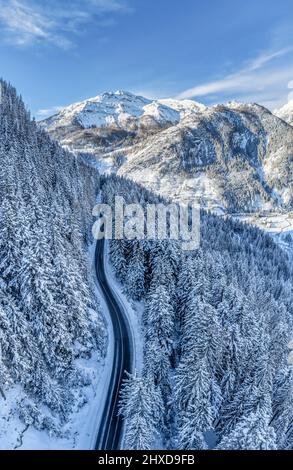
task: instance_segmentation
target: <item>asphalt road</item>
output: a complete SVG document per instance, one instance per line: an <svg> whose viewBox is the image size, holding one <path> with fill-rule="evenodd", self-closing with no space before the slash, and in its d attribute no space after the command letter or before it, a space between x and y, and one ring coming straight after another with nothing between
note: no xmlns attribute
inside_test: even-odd
<svg viewBox="0 0 293 470"><path fill-rule="evenodd" d="M123 307L119 301L111 287L108 283L104 267L104 240L98 240L96 245L95 260L96 276L109 310L112 322L114 335L114 345L113 364L108 393L104 408L100 427L95 447L96 450L116 450L120 449L123 432L123 421L122 417L118 415L119 394L122 382L126 372L132 372L132 359L133 355L132 348L131 334L128 322Z"/></svg>

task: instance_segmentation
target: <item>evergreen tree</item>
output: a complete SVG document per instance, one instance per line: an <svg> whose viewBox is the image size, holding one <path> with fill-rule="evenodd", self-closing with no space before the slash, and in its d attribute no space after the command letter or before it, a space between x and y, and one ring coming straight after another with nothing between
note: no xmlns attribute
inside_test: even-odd
<svg viewBox="0 0 293 470"><path fill-rule="evenodd" d="M154 444L154 440L161 430L162 422L162 399L159 389L154 384L152 378L148 377L144 378L134 375L129 377L124 383L121 395L121 411L126 421L125 445L126 449L147 450L151 449Z"/></svg>
<svg viewBox="0 0 293 470"><path fill-rule="evenodd" d="M221 450L276 450L276 436L273 427L269 426L269 417L261 410L243 417L237 424L234 430L222 439L217 448Z"/></svg>

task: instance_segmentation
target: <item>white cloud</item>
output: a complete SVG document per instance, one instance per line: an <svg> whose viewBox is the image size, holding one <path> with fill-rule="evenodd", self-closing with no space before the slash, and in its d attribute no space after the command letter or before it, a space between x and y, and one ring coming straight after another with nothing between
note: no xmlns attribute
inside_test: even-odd
<svg viewBox="0 0 293 470"><path fill-rule="evenodd" d="M35 11L28 7L23 5L18 0L10 0L9 2L1 1L0 4L0 20L5 26L7 31L16 34L15 39L17 43L22 44L29 42L31 37L48 38L49 32L50 24L47 25L45 19Z"/></svg>
<svg viewBox="0 0 293 470"><path fill-rule="evenodd" d="M0 0L0 23L3 27L1 33L11 43L21 46L33 44L36 42L46 42L62 48L67 49L73 45L73 35L81 32L82 26L89 23L95 23L101 28L112 23L109 16L115 13L131 11L127 6L124 0L64 0L61 7L59 0Z"/></svg>
<svg viewBox="0 0 293 470"><path fill-rule="evenodd" d="M292 51L293 49L292 47L287 47L289 48L285 48L272 52L267 52L260 55L248 64L248 70L253 71L257 70L261 68L274 59L281 57Z"/></svg>
<svg viewBox="0 0 293 470"><path fill-rule="evenodd" d="M127 4L122 2L119 0L89 0L89 4L90 3L101 11L104 12L110 12L130 10L130 8Z"/></svg>
<svg viewBox="0 0 293 470"><path fill-rule="evenodd" d="M272 107L272 103L278 103L286 101L286 96L288 95L287 84L293 75L293 61L276 66L272 62L292 52L293 48L285 48L271 52L267 52L257 57L237 72L227 75L221 79L202 84L183 91L177 95L176 99L183 99L192 98L215 95L227 96L232 95L236 99L240 99L245 101L245 96L249 96L251 100Z"/></svg>

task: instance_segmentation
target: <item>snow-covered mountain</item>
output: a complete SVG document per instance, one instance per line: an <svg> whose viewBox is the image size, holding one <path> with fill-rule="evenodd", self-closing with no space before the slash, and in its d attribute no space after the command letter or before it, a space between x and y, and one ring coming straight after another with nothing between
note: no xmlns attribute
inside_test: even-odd
<svg viewBox="0 0 293 470"><path fill-rule="evenodd" d="M274 111L274 114L285 121L291 125L293 125L293 99L291 99L282 107L281 108Z"/></svg>
<svg viewBox="0 0 293 470"><path fill-rule="evenodd" d="M140 130L139 128L163 127L172 124L178 123L185 115L197 112L204 109L204 105L188 100L181 101L173 100L152 100L124 91L119 91L113 92L109 92L65 108L54 116L44 121L44 125L52 132L57 130L65 126L79 126L84 129L95 128L109 128L122 129L128 131Z"/></svg>
<svg viewBox="0 0 293 470"><path fill-rule="evenodd" d="M180 103L172 103L176 112L183 113L178 122L141 135L127 131L128 149L121 148L125 143L119 132L98 159L112 160L112 169L133 179L144 177L143 185L156 188L154 193L130 179L115 176L103 178L84 160L65 151L31 120L22 101L10 85L0 81L0 372L0 449L75 448L90 448L97 437L97 426L103 426L102 405L106 396L118 339L105 319L107 301L98 303L88 260L92 208L97 200L112 205L117 194L122 195L127 203L152 204L165 201L155 193L163 193L168 177L170 194L182 200L185 189L181 190L177 176L191 181L195 197L194 177L204 174L208 185L217 189L217 197L232 206L251 204L257 194L280 206L286 202L280 188L290 188L292 160L290 153L292 128L260 106L234 104L184 113ZM290 258L263 232L234 220L202 211L200 248L186 254L178 240L110 240L106 260L109 279L123 294L123 304L129 307L128 317L138 358L137 372L127 378L120 390L108 390L112 393L120 391L120 411L124 418L124 448L137 450L153 448L159 442L163 449L292 449L292 378L288 345L292 344L293 277ZM84 129L83 138L86 146L88 128Z"/></svg>
<svg viewBox="0 0 293 470"><path fill-rule="evenodd" d="M292 208L293 198L293 167L292 163L293 153L293 128L273 115L266 109L258 105L230 103L226 105L215 106L188 116L179 123L145 139L125 152L124 162L118 170L118 174L126 176L178 201L183 199L190 200L197 198L206 206L212 208L219 207L230 212L241 211L271 210L277 207Z"/></svg>
<svg viewBox="0 0 293 470"><path fill-rule="evenodd" d="M293 201L293 170L292 166L293 148L292 127L263 107L256 104L244 104L233 102L227 104L209 107L187 100L181 101L169 99L152 101L129 92L108 93L64 109L58 114L40 123L65 146L74 152L94 155L101 171L114 171L144 185L154 191L179 201L197 198L205 207L224 212L252 212L284 208L291 209Z"/></svg>

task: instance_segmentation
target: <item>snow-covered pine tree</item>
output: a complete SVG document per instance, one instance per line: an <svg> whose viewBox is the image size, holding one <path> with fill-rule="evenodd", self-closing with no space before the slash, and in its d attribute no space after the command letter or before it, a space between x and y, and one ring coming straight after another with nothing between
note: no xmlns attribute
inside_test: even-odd
<svg viewBox="0 0 293 470"><path fill-rule="evenodd" d="M196 351L189 351L184 353L181 361L176 371L175 378L174 399L177 410L178 422L178 448L183 449L202 449L206 447L206 443L204 437L204 433L212 429L214 420L211 391L212 393L212 378L206 357L199 357Z"/></svg>
<svg viewBox="0 0 293 470"><path fill-rule="evenodd" d="M239 421L234 429L226 436L222 439L217 447L220 450L277 450L276 441L275 429L269 425L269 416L261 410L260 410L243 417L240 421Z"/></svg>
<svg viewBox="0 0 293 470"><path fill-rule="evenodd" d="M126 291L130 297L131 297L135 300L141 300L145 293L144 280L145 276L144 253L139 243L134 242L132 250L132 254L128 262L127 271L127 275L125 281Z"/></svg>
<svg viewBox="0 0 293 470"><path fill-rule="evenodd" d="M249 421L252 430L251 435L259 434L255 423L262 416L264 433L254 444L244 437L240 447L265 448L264 440L267 436L269 448L274 448L276 439L278 448L292 448L292 427L288 423L291 419L290 410L290 386L282 384L286 376L288 351L286 342L293 323L293 273L287 254L277 246L269 235L255 228L228 218L224 219L201 210L201 244L199 249L188 254L182 251L180 242L145 240L139 244L144 254L145 287L143 324L144 342L144 364L143 377L150 373L163 392L163 412L164 430L160 433L166 447L175 446L174 441L165 438L167 433L176 428L181 447L205 447L207 436L200 428L210 430L214 428L219 443L228 438L232 448L237 448L237 433L243 433ZM138 202L147 203L168 202L133 182L113 175L105 178L102 194L105 202L111 202L115 194L123 196L126 202ZM197 387L199 395L206 390L210 398L207 403L203 400L206 410L194 407L187 408L186 400L193 402L189 384L193 384L199 361L204 361L207 380ZM121 257L124 271L122 281L124 285L128 274L129 261L135 248L135 243L123 239L127 249ZM209 419L205 424L201 423L200 412ZM195 427L194 417L202 424L199 428ZM277 383L280 388L279 397L276 390ZM178 385L173 387L175 376Z"/></svg>
<svg viewBox="0 0 293 470"><path fill-rule="evenodd" d="M13 87L1 80L0 121L0 342L1 355L0 359L1 389L4 394L8 392L11 384L19 384L24 392L35 404L48 406L48 410L56 414L56 421L66 419L74 403L73 392L75 386L87 384L87 378L83 370L76 365L75 358L89 357L92 352L99 350L102 355L105 350L105 328L101 314L91 289L86 257L86 246L91 223L91 210L94 205L99 178L96 172L80 159L66 152L32 121L22 101Z"/></svg>
<svg viewBox="0 0 293 470"><path fill-rule="evenodd" d="M127 449L146 450L150 449L154 446L155 440L160 434L162 423L162 412L163 406L162 399L159 387L156 387L151 376L143 377L139 377L136 375L130 375L124 382L121 397L121 413L126 421L125 446Z"/></svg>
<svg viewBox="0 0 293 470"><path fill-rule="evenodd" d="M151 348L151 344L155 343L157 349L155 361L170 365L170 360L173 350L174 324L174 311L169 294L164 285L160 284L159 285L156 279L151 286L147 296L144 314L145 336L145 349ZM160 367L161 368L151 368L147 361L145 365L147 371L153 370L155 383L164 382L163 378L168 376L168 369ZM146 350L146 357L150 357Z"/></svg>

